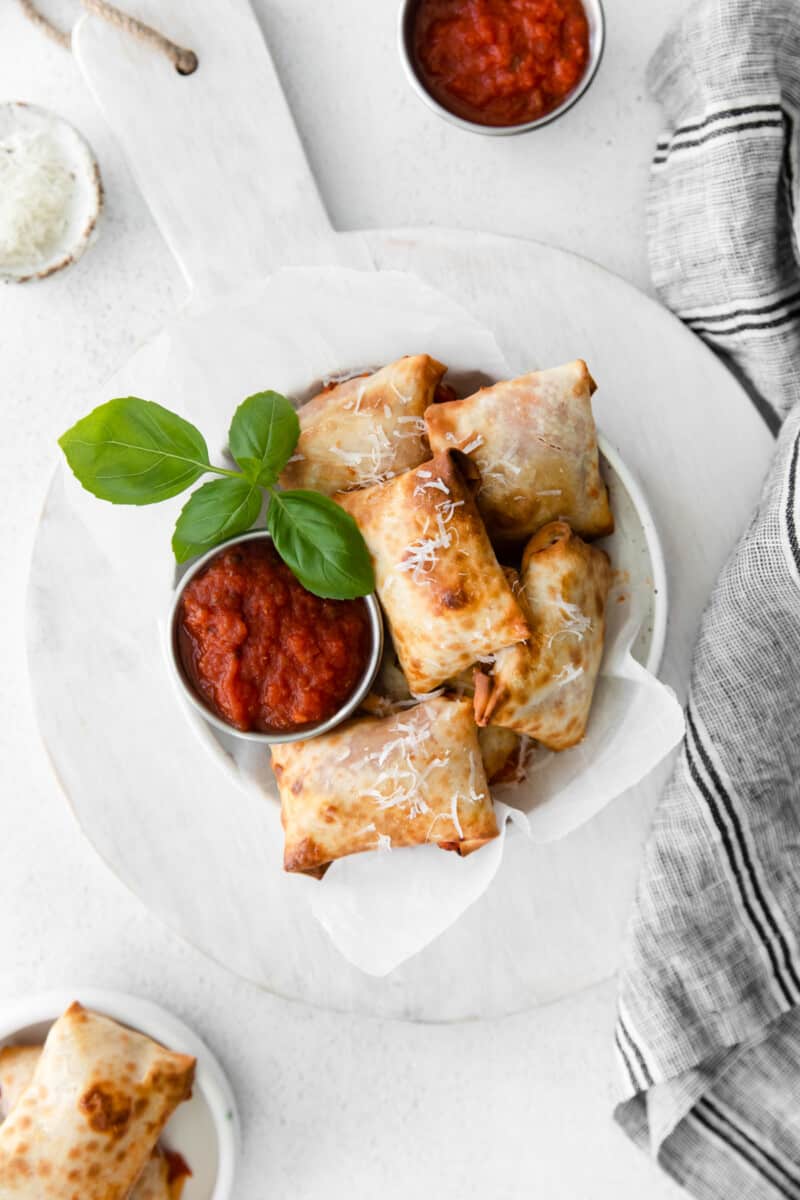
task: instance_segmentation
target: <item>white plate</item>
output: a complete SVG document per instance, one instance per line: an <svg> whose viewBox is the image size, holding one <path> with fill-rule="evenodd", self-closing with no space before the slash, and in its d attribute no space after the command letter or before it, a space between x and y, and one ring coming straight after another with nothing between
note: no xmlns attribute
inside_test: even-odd
<svg viewBox="0 0 800 1200"><path fill-rule="evenodd" d="M66 121L45 109L22 102L0 103L0 142L15 132L48 132L58 148L62 164L74 177L74 185L63 233L45 255L13 267L0 265L0 279L10 282L24 282L46 278L72 264L81 256L96 236L96 229L103 202L103 189L98 165L88 144L80 133Z"/></svg>
<svg viewBox="0 0 800 1200"><path fill-rule="evenodd" d="M198 1060L192 1098L180 1105L166 1126L162 1139L165 1145L183 1156L193 1173L184 1187L183 1200L231 1200L240 1139L238 1116L232 1092L219 1063L202 1041L182 1021L153 1002L122 993L78 986L72 989L34 995L4 1007L0 1012L0 1046L43 1043L52 1024L75 999L88 1008L149 1036L171 1050L192 1055Z"/></svg>
<svg viewBox="0 0 800 1200"><path fill-rule="evenodd" d="M137 510L100 504L59 472L48 497L34 549L29 604L30 666L40 725L64 789L95 848L153 911L232 970L281 993L344 1009L439 1019L512 1011L589 985L613 971L637 868L638 853L666 767L562 840L541 846L510 838L490 890L432 945L385 980L367 979L342 959L308 909L315 881L286 877L281 870L281 835L271 772L264 752L230 759L199 718L191 725L173 693L152 622L165 613L174 573L165 546L182 499ZM273 374L286 348L284 272L231 300L223 337L218 306L180 316L165 334L136 355L96 399L135 393L184 410L203 430L214 455L224 446L232 407L258 387L275 386L291 394L341 363L388 360L421 345L442 360L497 378L584 355L600 385L594 402L610 465L615 451L645 485L671 573L670 631L663 668L667 681L682 687L700 608L756 488L753 469L748 493L714 501L725 492L723 460L711 453L704 415L677 401L684 372L720 412L740 397L721 366L674 320L624 284L581 260L547 248L488 237L439 233L375 235L372 245L380 267L410 267L451 292L434 312L414 307L425 337L396 321L402 278L383 274L381 286L398 288L368 346L363 323L346 323L347 345L333 356L330 343L342 333L331 289L305 288L300 315L292 309L287 318L301 367ZM475 310L500 341L474 333L467 362L449 326L453 293ZM637 571L654 596L664 563L648 549ZM663 638L664 612L637 650L653 666ZM255 322L258 353L255 368L249 346ZM656 545L649 519L643 546ZM614 496L621 529L624 507Z"/></svg>

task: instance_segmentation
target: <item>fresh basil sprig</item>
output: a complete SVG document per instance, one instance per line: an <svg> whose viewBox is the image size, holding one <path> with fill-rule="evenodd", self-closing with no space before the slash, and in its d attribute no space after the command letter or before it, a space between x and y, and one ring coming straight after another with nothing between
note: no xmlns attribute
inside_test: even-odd
<svg viewBox="0 0 800 1200"><path fill-rule="evenodd" d="M113 399L78 421L58 441L78 482L97 497L116 504L146 505L171 498L192 485L205 473L220 476L193 491L178 518L171 542L176 561L183 562L254 526L260 515L265 491L269 494L266 523L278 553L304 586L318 596L348 600L374 591L374 576L369 552L353 518L326 496L312 491L275 490L274 485L297 445L300 429L297 415L289 400L275 391L265 391L249 397L236 409L229 431L229 448L240 472L210 464L205 438L190 422L158 404L133 397Z"/></svg>

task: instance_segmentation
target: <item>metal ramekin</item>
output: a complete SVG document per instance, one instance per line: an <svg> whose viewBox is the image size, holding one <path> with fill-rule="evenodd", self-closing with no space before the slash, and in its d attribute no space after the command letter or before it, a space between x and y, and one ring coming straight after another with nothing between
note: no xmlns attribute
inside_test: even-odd
<svg viewBox="0 0 800 1200"><path fill-rule="evenodd" d="M376 596L372 594L364 598L370 618L372 644L369 660L361 679L351 695L338 711L324 721L304 726L294 730L268 732L240 730L219 717L196 690L185 672L180 654L178 635L180 604L186 585L222 551L234 545L256 540L272 540L267 530L255 530L221 543L195 561L179 582L171 603L168 620L169 662L181 690L186 698L205 720L223 732L248 741L266 744L276 744L308 739L330 731L353 713L368 693L378 671L382 656L384 637L382 616Z"/></svg>
<svg viewBox="0 0 800 1200"><path fill-rule="evenodd" d="M570 110L587 91L597 72L602 58L605 41L605 18L602 0L582 0L589 25L589 60L583 76L577 86L556 109L537 119L516 125L504 126L493 126L480 124L461 117L451 112L432 96L416 69L413 50L413 31L415 12L420 0L402 0L399 17L398 38L400 56L407 76L413 88L426 105L444 119L464 130L490 136L505 136L527 132L546 126Z"/></svg>

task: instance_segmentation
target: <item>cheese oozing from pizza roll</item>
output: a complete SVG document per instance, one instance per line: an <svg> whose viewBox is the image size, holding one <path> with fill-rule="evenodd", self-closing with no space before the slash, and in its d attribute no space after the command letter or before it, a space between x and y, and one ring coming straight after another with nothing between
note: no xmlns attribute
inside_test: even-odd
<svg viewBox="0 0 800 1200"><path fill-rule="evenodd" d="M186 1180L191 1173L182 1156L157 1145L130 1194L130 1200L180 1200ZM43 1049L41 1045L17 1045L0 1048L0 1121L4 1121L31 1083Z"/></svg>
<svg viewBox="0 0 800 1200"><path fill-rule="evenodd" d="M426 354L403 358L366 377L362 376L345 381L320 394L299 408L300 435L294 454L279 478L283 487L312 489L331 495L384 481L420 464L430 456L423 413L433 400L436 387L447 368Z"/></svg>
<svg viewBox="0 0 800 1200"><path fill-rule="evenodd" d="M528 626L494 553L471 490L452 452L444 452L425 464L382 485L336 497L341 505L356 519L372 556L378 595L386 613L402 669L413 693L428 693L482 657L530 636ZM459 455L468 471L470 462Z"/></svg>
<svg viewBox="0 0 800 1200"><path fill-rule="evenodd" d="M585 732L603 651L605 628L605 610L611 572L609 560L605 552L582 541L564 522L552 522L539 531L526 546L522 564L522 586L517 596L526 610L533 635L527 643L499 651L492 667L475 672L475 717L479 725L496 724L530 736L553 750L562 750L579 743Z"/></svg>
<svg viewBox="0 0 800 1200"><path fill-rule="evenodd" d="M498 829L480 753L470 700L440 696L397 714L381 718L366 717L353 719L330 733L313 739L271 746L272 763L279 786L285 840L284 867L289 872L314 872L341 857L363 851L431 843L467 854L497 836Z"/></svg>
<svg viewBox="0 0 800 1200"><path fill-rule="evenodd" d="M150 1172L149 1163L161 1130L176 1107L191 1094L195 1059L168 1051L150 1039L74 1003L52 1026L30 1080L0 1128L0 1195L5 1200L39 1200L45 1195L51 1200L126 1200L145 1171Z"/></svg>
<svg viewBox="0 0 800 1200"><path fill-rule="evenodd" d="M431 405L425 416L432 453L437 454L449 447L460 449L474 460L482 476L477 501L491 538L504 543L522 541L552 519L565 519L582 537L593 538L612 533L614 525L606 487L600 473L598 444L590 397L597 388L583 359L562 366L536 372L482 389L466 399Z"/></svg>

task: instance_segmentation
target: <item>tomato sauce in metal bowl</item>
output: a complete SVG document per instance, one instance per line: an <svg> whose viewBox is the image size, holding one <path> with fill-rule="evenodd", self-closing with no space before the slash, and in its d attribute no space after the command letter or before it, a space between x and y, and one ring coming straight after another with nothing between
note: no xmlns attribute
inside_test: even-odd
<svg viewBox="0 0 800 1200"><path fill-rule="evenodd" d="M452 114L474 123L499 127L519 125L540 119L559 107L580 82L589 65L589 25L581 0L419 0L414 15L412 51L419 78L432 97Z"/></svg>
<svg viewBox="0 0 800 1200"><path fill-rule="evenodd" d="M309 593L281 560L269 539L244 541L219 552L184 588L177 613L178 650L183 668L196 691L222 720L242 731L284 731L324 721L339 711L362 679L371 655L371 623L365 600L326 600Z"/></svg>

